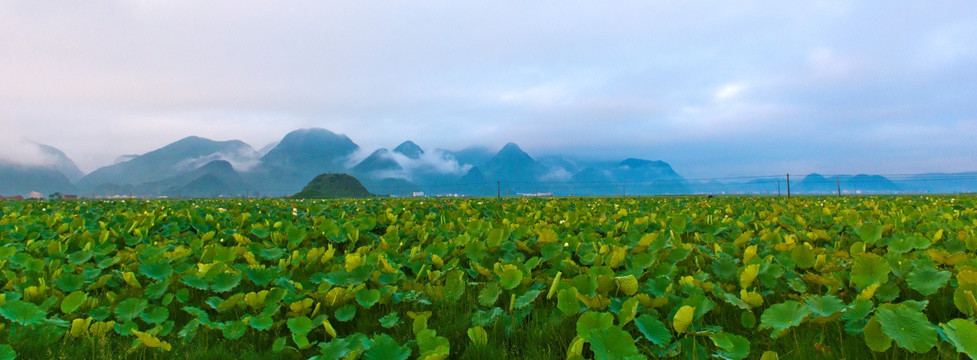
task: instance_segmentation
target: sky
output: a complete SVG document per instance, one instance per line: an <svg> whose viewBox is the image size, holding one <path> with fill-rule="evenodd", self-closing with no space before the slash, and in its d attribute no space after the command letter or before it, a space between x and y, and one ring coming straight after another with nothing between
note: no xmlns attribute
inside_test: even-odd
<svg viewBox="0 0 977 360"><path fill-rule="evenodd" d="M820 172L825 174L955 172L977 169L977 1L462 1L148 1L1 1L0 9L0 157L28 157L18 146L26 139L60 148L85 172L110 164L120 155L145 153L192 134L216 140L240 139L259 149L298 128L319 127L347 135L364 149L392 148L409 139L426 149L443 148L457 150L474 144L494 149L513 141L535 157L555 154L613 161L631 157L667 161L683 177L698 178Z"/></svg>

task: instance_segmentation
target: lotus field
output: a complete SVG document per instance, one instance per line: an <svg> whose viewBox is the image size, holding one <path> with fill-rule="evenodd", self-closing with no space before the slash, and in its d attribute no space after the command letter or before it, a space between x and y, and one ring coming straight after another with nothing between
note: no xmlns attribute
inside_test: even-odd
<svg viewBox="0 0 977 360"><path fill-rule="evenodd" d="M0 359L113 359L119 358L298 359L682 359L961 358L977 356L977 236L977 201L974 197L847 197L841 198L705 197L501 199L242 200L0 201Z"/></svg>

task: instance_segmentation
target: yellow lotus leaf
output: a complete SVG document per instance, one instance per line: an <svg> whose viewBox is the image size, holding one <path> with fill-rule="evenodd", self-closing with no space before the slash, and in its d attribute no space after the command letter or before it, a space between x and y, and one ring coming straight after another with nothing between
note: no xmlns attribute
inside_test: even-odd
<svg viewBox="0 0 977 360"><path fill-rule="evenodd" d="M627 252L627 248L623 246L618 246L614 245L612 250L608 261L608 265L612 268L616 268L622 263L623 263L626 258Z"/></svg>
<svg viewBox="0 0 977 360"><path fill-rule="evenodd" d="M761 295L757 292L754 291L749 293L746 289L742 289L740 293L742 300L746 303L752 308L757 308L763 305L763 299Z"/></svg>
<svg viewBox="0 0 977 360"><path fill-rule="evenodd" d="M636 277L632 274L629 275L616 277L615 280L619 289L626 295L631 296L637 293L639 284Z"/></svg>
<svg viewBox="0 0 977 360"><path fill-rule="evenodd" d="M690 306L686 305L687 306L683 306L678 310L673 318L673 328L679 333L685 332L692 323L695 311L695 307Z"/></svg>
<svg viewBox="0 0 977 360"><path fill-rule="evenodd" d="M977 284L977 271L971 267L967 266L960 269L957 275L957 281L962 284Z"/></svg>
<svg viewBox="0 0 977 360"><path fill-rule="evenodd" d="M263 290L259 292L250 292L245 295L244 299L246 304L249 305L253 309L258 309L264 307L264 303L268 293L268 290Z"/></svg>
<svg viewBox="0 0 977 360"><path fill-rule="evenodd" d="M857 299L863 300L867 300L871 299L874 295L876 291L880 286L881 285L877 283L873 283L873 284L867 287L861 291L857 297Z"/></svg>
<svg viewBox="0 0 977 360"><path fill-rule="evenodd" d="M583 348L586 341L582 337L576 336L572 341L567 351L567 359L578 358L582 357Z"/></svg>
<svg viewBox="0 0 977 360"><path fill-rule="evenodd" d="M753 264L745 267L743 271L740 276L740 284L742 288L748 288L754 281L758 275L759 269L759 264Z"/></svg>
<svg viewBox="0 0 977 360"><path fill-rule="evenodd" d="M92 335L97 336L103 336L108 332L113 330L116 323L115 321L109 321L107 322L95 322L90 326L89 331Z"/></svg>
<svg viewBox="0 0 977 360"><path fill-rule="evenodd" d="M326 250L319 259L320 263L324 263L328 262L334 258L336 249L334 249L331 243Z"/></svg>
<svg viewBox="0 0 977 360"><path fill-rule="evenodd" d="M352 271L358 267L364 265L365 261L362 256L356 253L346 254L345 261L345 270L348 272Z"/></svg>
<svg viewBox="0 0 977 360"><path fill-rule="evenodd" d="M306 253L306 260L307 260L311 261L316 259L323 254L325 250L321 248L316 247L311 249Z"/></svg>
<svg viewBox="0 0 977 360"><path fill-rule="evenodd" d="M553 295L556 291L557 290L557 286L560 282L561 276L562 276L562 272L558 272L554 278L551 283L551 285L547 294L546 299L551 299Z"/></svg>
<svg viewBox="0 0 977 360"><path fill-rule="evenodd" d="M747 264L753 259L757 256L757 245L750 245L752 246L748 246L744 252L743 259L743 264Z"/></svg>
<svg viewBox="0 0 977 360"><path fill-rule="evenodd" d="M91 317L85 318L87 319L77 318L72 321L69 333L73 337L79 337L88 334L88 328L91 324L93 320Z"/></svg>
<svg viewBox="0 0 977 360"><path fill-rule="evenodd" d="M667 297L661 296L663 297L657 297L653 300L652 307L654 308L658 308L665 305L668 301Z"/></svg>
<svg viewBox="0 0 977 360"><path fill-rule="evenodd" d="M435 268L440 269L444 264L444 262L442 258L436 254L435 254L431 256L431 261Z"/></svg>
<svg viewBox="0 0 977 360"><path fill-rule="evenodd" d="M162 341L153 335L136 330L132 330L132 333L136 335L142 342L145 346L152 348L161 348L167 351L171 350L171 346L168 342Z"/></svg>
<svg viewBox="0 0 977 360"><path fill-rule="evenodd" d="M761 356L760 360L779 360L779 356L777 352L771 351L765 351Z"/></svg>
<svg viewBox="0 0 977 360"><path fill-rule="evenodd" d="M141 285L136 278L134 273L130 272L124 272L122 273L124 281L130 286L139 289L143 287Z"/></svg>
<svg viewBox="0 0 977 360"><path fill-rule="evenodd" d="M331 324L327 319L322 320L322 324L327 334L334 338L338 335L336 331Z"/></svg>
<svg viewBox="0 0 977 360"><path fill-rule="evenodd" d="M378 265L380 266L380 270L384 272L396 274L398 270L392 267L387 260L385 256L381 255L379 256L378 257Z"/></svg>
<svg viewBox="0 0 977 360"><path fill-rule="evenodd" d="M654 301L650 295L642 293L639 294L634 295L634 297L638 299L641 305L646 308L651 308L653 307Z"/></svg>

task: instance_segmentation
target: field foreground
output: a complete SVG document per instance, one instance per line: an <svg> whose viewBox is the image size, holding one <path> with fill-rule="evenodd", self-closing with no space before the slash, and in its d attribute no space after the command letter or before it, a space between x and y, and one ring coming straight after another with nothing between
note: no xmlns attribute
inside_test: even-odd
<svg viewBox="0 0 977 360"><path fill-rule="evenodd" d="M802 198L744 197L492 199L392 199L333 201L249 200L0 202L0 359L206 358L211 359L570 359L715 358L734 359L906 358L951 359L977 356L977 236L977 198L965 197L886 197Z"/></svg>

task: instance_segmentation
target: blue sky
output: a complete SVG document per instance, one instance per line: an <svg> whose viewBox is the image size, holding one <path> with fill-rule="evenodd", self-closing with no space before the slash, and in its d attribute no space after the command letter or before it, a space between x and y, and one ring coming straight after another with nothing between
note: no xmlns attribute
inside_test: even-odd
<svg viewBox="0 0 977 360"><path fill-rule="evenodd" d="M191 134L218 140L240 139L259 149L297 128L320 127L348 135L365 149L391 148L408 138L429 149L482 145L497 149L511 140L535 156L558 154L606 159L633 157L666 160L683 176L692 178L793 173L904 173L977 170L977 4L972 1L876 1L602 2L568 1L270 2L242 1L114 1L64 2L0 1L0 125L0 156L19 157L14 140L22 137L61 148L87 172L125 154L145 153Z"/></svg>

